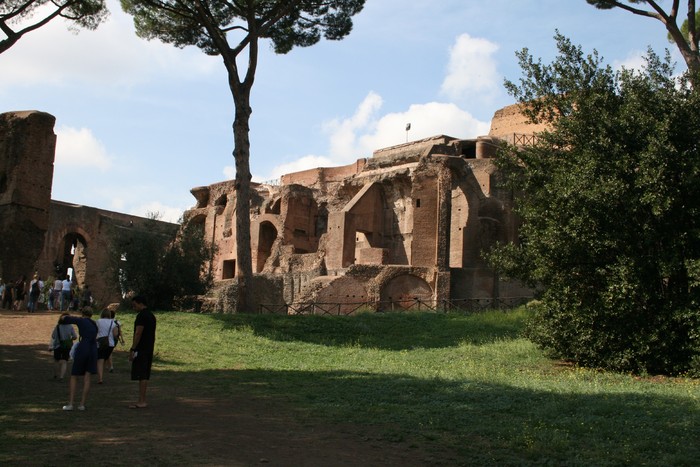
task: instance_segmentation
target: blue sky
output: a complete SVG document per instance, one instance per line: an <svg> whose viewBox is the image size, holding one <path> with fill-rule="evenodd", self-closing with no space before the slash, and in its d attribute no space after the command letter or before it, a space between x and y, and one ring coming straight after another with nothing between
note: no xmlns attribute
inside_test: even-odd
<svg viewBox="0 0 700 467"><path fill-rule="evenodd" d="M549 62L555 52L553 36L556 29L590 52L595 48L612 66L638 66L648 45L660 52L669 47L681 71L685 67L670 43L660 22L619 11L598 11L583 0L367 0L365 8L355 19L354 31L343 41L325 42L279 56L263 43L252 97L251 144L251 170L256 181L272 180L282 174L314 167L343 165L372 154L372 150L406 142L405 124L411 122L410 140L442 133L466 139L487 133L493 112L514 102L503 87L504 77L516 81L520 76L514 52L526 46L534 56ZM95 31L70 32L60 20L26 36L0 58L0 112L31 109L48 112L56 116L57 149L52 199L140 215L156 211L172 222L195 203L189 189L233 178L233 102L227 86L225 70L219 57L208 57L195 48L178 49L156 41L147 42L135 36L131 19L121 11L117 0L108 0L111 18Z"/></svg>

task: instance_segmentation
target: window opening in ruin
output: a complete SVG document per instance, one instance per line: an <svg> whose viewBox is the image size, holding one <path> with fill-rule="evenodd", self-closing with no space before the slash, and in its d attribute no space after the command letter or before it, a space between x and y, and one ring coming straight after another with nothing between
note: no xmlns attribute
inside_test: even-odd
<svg viewBox="0 0 700 467"><path fill-rule="evenodd" d="M217 200L216 199L215 206L224 206L224 208L227 204L227 195L223 194L225 195L221 195Z"/></svg>
<svg viewBox="0 0 700 467"><path fill-rule="evenodd" d="M476 158L476 141L463 141L461 148L461 154L464 158L468 159L472 159Z"/></svg>
<svg viewBox="0 0 700 467"><path fill-rule="evenodd" d="M416 199L416 207L419 208L420 208L421 204L421 200L420 199Z"/></svg>
<svg viewBox="0 0 700 467"><path fill-rule="evenodd" d="M281 199L277 199L272 205L267 208L267 212L271 213L272 214L277 214L279 215L281 211Z"/></svg>
<svg viewBox="0 0 700 467"><path fill-rule="evenodd" d="M224 260L222 270L222 279L230 279L235 277L236 269L236 260Z"/></svg>
<svg viewBox="0 0 700 467"><path fill-rule="evenodd" d="M266 262L271 255L272 247L278 235L278 232L274 225L270 222L265 221L260 224L258 240L258 247L256 267L256 272L262 272Z"/></svg>
<svg viewBox="0 0 700 467"><path fill-rule="evenodd" d="M62 259L56 262L59 264L56 271L58 275L70 276L70 280L80 289L84 287L88 264L87 259L87 243L83 236L78 233L73 232L68 234L63 238L62 253Z"/></svg>
<svg viewBox="0 0 700 467"><path fill-rule="evenodd" d="M317 214L314 218L314 227L315 225L314 236L319 237L328 231L328 215L326 203L321 203L318 208Z"/></svg>

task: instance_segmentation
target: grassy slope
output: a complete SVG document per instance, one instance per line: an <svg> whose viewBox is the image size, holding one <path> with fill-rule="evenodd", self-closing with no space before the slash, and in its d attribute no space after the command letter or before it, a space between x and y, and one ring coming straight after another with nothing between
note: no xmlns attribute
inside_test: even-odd
<svg viewBox="0 0 700 467"><path fill-rule="evenodd" d="M637 378L570 367L548 360L530 342L519 337L526 315L523 310L509 313L487 313L476 316L421 314L365 314L353 317L158 314L157 382L214 397L239 392L285 400L306 416L372 425L388 440L405 440L436 450L457 450L460 463L471 465L490 463L508 464L627 465L694 465L700 457L700 386L698 380ZM122 317L126 324L133 320L129 315Z"/></svg>

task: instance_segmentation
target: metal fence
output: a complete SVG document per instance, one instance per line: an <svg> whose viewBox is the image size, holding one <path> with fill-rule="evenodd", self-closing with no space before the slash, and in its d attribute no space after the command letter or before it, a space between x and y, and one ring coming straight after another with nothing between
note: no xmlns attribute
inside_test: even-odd
<svg viewBox="0 0 700 467"><path fill-rule="evenodd" d="M501 310L514 308L530 301L533 297L501 297L497 298L481 298L434 300L427 300L417 299L393 301L372 301L349 303L334 303L312 302L293 304L260 304L258 313L347 316L357 312L414 312L419 311L440 313L453 312L474 313L489 310Z"/></svg>
<svg viewBox="0 0 700 467"><path fill-rule="evenodd" d="M504 137L505 141L512 145L519 146L527 146L534 145L537 141L537 136L530 134L526 134L512 133L514 134L509 134Z"/></svg>

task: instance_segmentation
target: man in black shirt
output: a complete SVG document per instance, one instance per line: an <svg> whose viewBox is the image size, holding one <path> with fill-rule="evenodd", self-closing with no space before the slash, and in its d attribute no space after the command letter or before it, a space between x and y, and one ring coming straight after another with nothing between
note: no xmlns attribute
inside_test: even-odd
<svg viewBox="0 0 700 467"><path fill-rule="evenodd" d="M152 312L147 308L147 302L144 296L138 295L132 298L132 306L134 310L138 312L134 324L134 333L132 346L130 350L129 360L132 362L131 377L132 381L139 381L139 398L138 403L128 406L135 409L147 407L146 394L153 359L156 329L156 319Z"/></svg>

